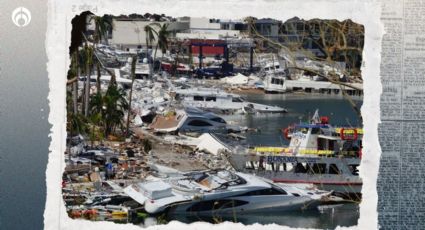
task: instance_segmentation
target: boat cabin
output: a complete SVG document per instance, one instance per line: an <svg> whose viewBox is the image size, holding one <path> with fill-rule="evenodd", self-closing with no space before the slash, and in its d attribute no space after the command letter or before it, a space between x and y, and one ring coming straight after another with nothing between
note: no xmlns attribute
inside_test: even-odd
<svg viewBox="0 0 425 230"><path fill-rule="evenodd" d="M260 156L255 159L251 159L245 162L245 169L250 170L258 170L280 172L288 172L298 174L298 173L305 174L345 174L358 175L358 171L357 167L359 166L360 162L359 160L353 160L345 164L339 159L335 160L330 158L299 157L287 156L275 156L270 155L266 156Z"/></svg>
<svg viewBox="0 0 425 230"><path fill-rule="evenodd" d="M360 128L353 128L333 127L328 124L328 117L320 117L320 123L311 122L310 124L304 123L293 125L283 130L284 137L290 140L289 147L294 155L328 155L333 156L356 157L361 157L362 141L363 130Z"/></svg>

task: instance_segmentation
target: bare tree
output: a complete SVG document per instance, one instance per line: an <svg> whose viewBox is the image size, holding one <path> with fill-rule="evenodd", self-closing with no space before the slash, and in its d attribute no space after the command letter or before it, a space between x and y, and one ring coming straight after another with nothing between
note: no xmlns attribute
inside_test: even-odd
<svg viewBox="0 0 425 230"><path fill-rule="evenodd" d="M282 24L286 28L281 28L281 32L285 32L292 37L290 41L288 37L282 36L283 41L287 39L285 44L268 38L259 33L255 28L255 24L251 17L245 19L248 25L248 33L256 40L267 41L269 45L284 52L287 60L293 69L300 71L309 72L326 79L330 82L339 85L343 95L349 102L357 114L361 118L360 110L352 100L345 92L344 88L350 88L361 91L362 89L348 82L341 81L340 76L336 73L331 71L326 74L318 70L297 64L296 57L296 52L302 53L312 60L326 63L330 66L335 66L336 62L342 59L353 69L356 65L353 61L356 61L354 57L349 55L361 55L363 49L364 27L349 20L341 22L334 20L320 20L316 19L307 21L297 19L293 20L298 24ZM317 44L325 54L325 58L320 58L309 52L303 46L306 40L311 40ZM353 78L348 80L362 82L361 76L359 70L349 71L345 69L341 71L346 76L352 76Z"/></svg>

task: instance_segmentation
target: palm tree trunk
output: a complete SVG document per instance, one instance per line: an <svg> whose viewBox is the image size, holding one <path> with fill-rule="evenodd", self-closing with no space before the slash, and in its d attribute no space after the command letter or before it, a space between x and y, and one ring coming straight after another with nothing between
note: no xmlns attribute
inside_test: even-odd
<svg viewBox="0 0 425 230"><path fill-rule="evenodd" d="M86 64L86 75L87 73L85 88L85 98L84 102L85 102L84 110L84 114L87 118L88 115L89 105L90 85L90 74L91 76L90 66L88 62Z"/></svg>
<svg viewBox="0 0 425 230"><path fill-rule="evenodd" d="M176 77L177 75L178 61L180 51L180 47L178 47L178 52L177 50L175 61L175 65L173 73L173 77Z"/></svg>
<svg viewBox="0 0 425 230"><path fill-rule="evenodd" d="M79 113L78 108L78 94L79 82L80 72L81 70L79 64L79 57L78 52L75 53L76 59L77 70L76 73L77 73L75 85L75 96L74 94L75 98L75 103L74 107L76 110L75 114L77 114Z"/></svg>
<svg viewBox="0 0 425 230"><path fill-rule="evenodd" d="M73 106L73 113L76 114L78 113L78 107L77 103L78 97L78 81L76 81L72 83L72 90Z"/></svg>
<svg viewBox="0 0 425 230"><path fill-rule="evenodd" d="M137 55L136 55L132 57L131 72L131 76L132 80L131 85L129 99L129 103L126 126L126 135L128 138L129 132L130 119L132 107L131 106L132 102L133 86L135 79L135 68L137 59Z"/></svg>
<svg viewBox="0 0 425 230"><path fill-rule="evenodd" d="M115 84L116 84L116 76L114 72L106 68L103 69L111 76L111 78L109 83L109 87Z"/></svg>
<svg viewBox="0 0 425 230"><path fill-rule="evenodd" d="M68 152L68 159L70 163L72 158L71 155L71 142L73 135L74 137L74 131L72 123L70 126L70 138ZM67 121L71 123L73 121ZM74 116L76 115L78 114L74 114Z"/></svg>
<svg viewBox="0 0 425 230"><path fill-rule="evenodd" d="M162 62L160 62L159 68L159 72L162 73ZM164 60L164 54L162 51L161 60L161 61Z"/></svg>
<svg viewBox="0 0 425 230"><path fill-rule="evenodd" d="M101 73L100 64L98 60L97 62L97 66L96 64L97 72L97 78L96 82L97 92L99 92L100 94L101 90L101 81L100 83Z"/></svg>
<svg viewBox="0 0 425 230"><path fill-rule="evenodd" d="M148 57L149 57L148 52L149 54L149 41L147 36L146 39L146 57L149 68L149 77L147 78L152 78L152 67Z"/></svg>
<svg viewBox="0 0 425 230"><path fill-rule="evenodd" d="M158 42L155 48L153 60L153 67L155 64L156 58L158 46Z"/></svg>
<svg viewBox="0 0 425 230"><path fill-rule="evenodd" d="M95 126L96 125L92 124L92 128L91 139L91 146L92 148L94 144L95 132Z"/></svg>

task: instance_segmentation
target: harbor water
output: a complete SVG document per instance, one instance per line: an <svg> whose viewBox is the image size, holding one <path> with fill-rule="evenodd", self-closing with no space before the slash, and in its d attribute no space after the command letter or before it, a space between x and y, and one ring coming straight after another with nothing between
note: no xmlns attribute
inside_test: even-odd
<svg viewBox="0 0 425 230"><path fill-rule="evenodd" d="M210 216L206 217L196 216L180 216L172 217L173 220L177 220L186 223L192 223L198 221L205 221L211 223L216 223L225 221L238 222L248 225L258 223L266 225L267 224L274 224L292 227L293 228L304 228L327 229L334 229L338 226L342 226L347 227L356 225L359 217L359 210L358 205L351 204L338 205L340 206L326 208L323 210L317 211L313 210L309 211L299 211L283 213L262 213L245 215L225 216Z"/></svg>
<svg viewBox="0 0 425 230"><path fill-rule="evenodd" d="M337 126L351 126L355 127L361 126L361 121L348 101L343 98L337 98L321 94L317 95L313 94L309 95L279 94L262 94L258 95L244 95L244 98L252 102L274 105L286 108L289 112L285 114L263 114L231 115L224 116L225 120L232 124L236 124L250 128L258 129L258 132L249 132L245 134L247 143L253 146L283 146L289 143L282 135L282 128L285 128L292 124L302 122L308 122L317 108L319 111L319 115L329 117L330 124ZM360 108L362 101L359 99L352 101Z"/></svg>

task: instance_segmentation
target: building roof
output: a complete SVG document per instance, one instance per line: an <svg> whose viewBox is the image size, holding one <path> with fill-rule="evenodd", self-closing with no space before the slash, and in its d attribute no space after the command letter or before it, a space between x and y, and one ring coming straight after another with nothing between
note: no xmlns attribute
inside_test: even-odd
<svg viewBox="0 0 425 230"><path fill-rule="evenodd" d="M281 23L281 21L269 18L261 18L263 19L259 19L255 21L255 24L264 24L268 23L273 24Z"/></svg>

